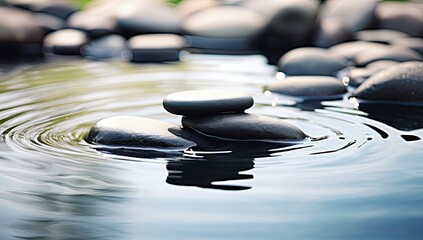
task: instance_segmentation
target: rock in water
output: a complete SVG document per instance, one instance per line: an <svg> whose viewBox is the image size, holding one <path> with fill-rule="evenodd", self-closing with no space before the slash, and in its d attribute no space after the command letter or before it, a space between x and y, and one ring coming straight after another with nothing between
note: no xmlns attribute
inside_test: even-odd
<svg viewBox="0 0 423 240"><path fill-rule="evenodd" d="M94 144L98 144L110 146L147 148L164 149L184 149L197 145L193 142L185 139L174 134L174 132L180 131L180 127L165 122L141 117L127 116L116 116L101 120L94 125L89 132L86 138L86 141Z"/></svg>
<svg viewBox="0 0 423 240"><path fill-rule="evenodd" d="M123 51L127 49L126 39L119 35L113 34L115 35L110 35L99 38L91 41L89 45L85 46L82 50L82 53L85 57L97 59L111 58L115 58L120 57Z"/></svg>
<svg viewBox="0 0 423 240"><path fill-rule="evenodd" d="M241 112L253 106L254 101L252 97L249 95L235 91L219 90L195 90L193 91L184 91L171 94L166 97L163 102L164 108L169 112L177 115L192 116L210 115L211 114L226 112Z"/></svg>
<svg viewBox="0 0 423 240"><path fill-rule="evenodd" d="M407 62L390 67L389 67L377 73L371 77L358 88L355 91L353 95L358 98L364 99L375 100L397 101L410 102L423 102L423 62Z"/></svg>
<svg viewBox="0 0 423 240"><path fill-rule="evenodd" d="M244 141L250 140L265 141L276 141L301 140L306 138L306 134L296 127L280 119L272 117L241 113L237 113L233 114L223 114L199 117L182 117L182 127L194 130L206 135L226 139Z"/></svg>
<svg viewBox="0 0 423 240"><path fill-rule="evenodd" d="M399 38L403 38L408 37L408 35L402 32L388 29L376 29L374 30L365 30L357 32L355 36L356 40L363 41L378 43L387 44L391 41Z"/></svg>
<svg viewBox="0 0 423 240"><path fill-rule="evenodd" d="M81 47L88 42L88 38L84 32L78 30L68 29L64 29L48 34L44 39L44 49L45 53L50 53L62 55L81 55Z"/></svg>
<svg viewBox="0 0 423 240"><path fill-rule="evenodd" d="M130 60L134 62L156 62L177 61L179 60L180 52L185 48L187 43L185 38L181 36L172 34L146 34L133 37L128 41L128 44L132 54L132 58Z"/></svg>
<svg viewBox="0 0 423 240"><path fill-rule="evenodd" d="M402 62L411 61L418 61L423 60L422 56L417 52L411 49L398 47L389 46L391 47L372 49L361 53L356 56L355 61L357 66L365 66L371 63L384 60Z"/></svg>
<svg viewBox="0 0 423 240"><path fill-rule="evenodd" d="M274 92L292 96L303 97L308 97L329 96L338 95L346 92L346 88L343 83L339 80L333 77L325 76L296 76L294 77L288 77L282 80L274 82L274 83L268 86L268 90Z"/></svg>
<svg viewBox="0 0 423 240"><path fill-rule="evenodd" d="M355 59L356 56L361 53L378 48L378 49L381 48L386 49L387 45L383 44L370 42L362 41L352 41L350 42L342 43L331 47L328 49L330 53L338 57L341 57L346 58L350 60Z"/></svg>
<svg viewBox="0 0 423 240"><path fill-rule="evenodd" d="M279 70L283 72L288 75L294 76L303 75L311 75L332 76L336 76L337 72L342 69L348 66L348 61L344 58L333 56L330 52L325 49L319 48L314 48L308 47L306 48L298 48L290 51L283 55L278 62Z"/></svg>

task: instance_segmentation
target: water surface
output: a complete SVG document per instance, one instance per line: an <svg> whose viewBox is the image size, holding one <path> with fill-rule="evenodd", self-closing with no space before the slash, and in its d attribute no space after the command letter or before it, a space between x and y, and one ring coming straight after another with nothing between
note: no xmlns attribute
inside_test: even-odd
<svg viewBox="0 0 423 240"><path fill-rule="evenodd" d="M393 106L368 103L357 105L353 100L343 99L297 103L292 99L263 92L263 86L275 80L275 69L258 56L234 57L188 56L182 63L163 65L139 65L117 62L95 62L77 59L56 59L41 63L1 68L0 87L0 207L0 239L212 239L420 239L423 234L423 153L422 106ZM180 117L167 113L161 106L162 99L171 92L196 89L228 89L244 91L254 96L256 104L247 112L278 117L299 127L314 139L290 146L273 146L248 143L242 144L232 143L227 146L212 146L176 154L158 154L146 151L127 151L96 149L84 141L84 137L95 122L106 117L118 115L130 115L146 117L180 124Z"/></svg>

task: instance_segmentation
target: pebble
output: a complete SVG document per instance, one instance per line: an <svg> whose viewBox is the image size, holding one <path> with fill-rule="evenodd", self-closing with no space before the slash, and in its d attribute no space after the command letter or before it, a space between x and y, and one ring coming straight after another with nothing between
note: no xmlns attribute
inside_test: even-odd
<svg viewBox="0 0 423 240"><path fill-rule="evenodd" d="M273 92L291 96L300 97L307 97L330 96L342 94L346 92L346 88L342 82L338 79L333 77L327 76L294 76L292 77L286 77L285 79L277 81L269 85L267 89Z"/></svg>
<svg viewBox="0 0 423 240"><path fill-rule="evenodd" d="M315 48L308 47L304 48L298 48L290 51L283 55L279 60L278 64L279 70L286 74L291 76L306 75L336 76L337 72L342 69L348 66L348 62L347 59L335 56L325 49L319 48Z"/></svg>
<svg viewBox="0 0 423 240"><path fill-rule="evenodd" d="M423 102L423 62L406 62L382 70L375 74L357 88L353 94L357 98L361 99L376 100L411 102Z"/></svg>
<svg viewBox="0 0 423 240"><path fill-rule="evenodd" d="M17 7L29 10L35 12L40 13L44 13L48 14L64 19L68 18L71 14L78 10L68 2L70 1L60 0L35 0L37 1L31 0L9 0L9 3Z"/></svg>
<svg viewBox="0 0 423 240"><path fill-rule="evenodd" d="M195 90L191 91L184 91L171 94L165 97L163 101L163 107L169 112L177 115L192 116L200 116L226 112L241 112L253 106L254 102L253 98L249 95L241 92L224 90Z"/></svg>
<svg viewBox="0 0 423 240"><path fill-rule="evenodd" d="M390 29L394 30L401 31L411 36L418 37L423 37L423 19L422 15L423 9L423 4L416 2L393 2L383 1L378 4L376 11L377 28Z"/></svg>
<svg viewBox="0 0 423 240"><path fill-rule="evenodd" d="M117 23L115 18L108 16L104 16L104 14L100 15L95 15L90 13L86 13L84 10L80 12L76 13L71 16L68 21L68 25L73 28L81 30L87 33L90 37L94 38L98 38L106 35L116 33L117 31Z"/></svg>
<svg viewBox="0 0 423 240"><path fill-rule="evenodd" d="M91 58L97 59L114 58L121 57L123 51L127 49L126 39L120 35L114 34L115 35L110 35L99 38L91 41L89 44L82 48L82 55Z"/></svg>
<svg viewBox="0 0 423 240"><path fill-rule="evenodd" d="M394 39L389 42L390 44L396 46L400 46L413 49L414 50L418 52L423 56L423 38L412 37L408 37L406 38L402 38Z"/></svg>
<svg viewBox="0 0 423 240"><path fill-rule="evenodd" d="M132 54L131 61L136 62L157 62L178 61L181 51L186 47L187 43L185 38L181 36L173 34L146 34L132 37L128 42L129 47Z"/></svg>
<svg viewBox="0 0 423 240"><path fill-rule="evenodd" d="M347 42L338 44L333 46L328 49L330 53L336 56L345 58L351 60L355 59L357 55L363 52L364 52L378 48L383 48L384 50L387 46L384 44L370 42L362 41L350 41L352 42Z"/></svg>
<svg viewBox="0 0 423 240"><path fill-rule="evenodd" d="M241 113L235 113L233 114L223 114L199 117L183 117L182 122L183 128L188 128L209 136L231 140L248 141L246 140L269 141L276 141L299 140L305 139L307 137L305 133L295 126L277 118L266 116Z"/></svg>
<svg viewBox="0 0 423 240"><path fill-rule="evenodd" d="M119 31L127 36L133 36L141 34L160 33L181 33L181 19L173 8L159 1L132 1L125 3L123 7L118 8L116 15L117 26Z"/></svg>
<svg viewBox="0 0 423 240"><path fill-rule="evenodd" d="M41 13L34 13L33 16L37 22L40 27L42 28L44 33L48 33L52 32L57 31L65 27L66 24L64 20L60 18L49 14Z"/></svg>
<svg viewBox="0 0 423 240"><path fill-rule="evenodd" d="M81 55L81 47L89 41L85 33L81 31L72 29L64 29L48 34L44 39L44 52L47 54L70 55Z"/></svg>
<svg viewBox="0 0 423 240"><path fill-rule="evenodd" d="M90 130L86 137L86 141L93 144L97 144L118 147L124 147L153 148L183 150L196 145L194 142L185 139L174 134L174 132L178 132L181 131L180 127L169 123L147 118L130 116L116 116L99 120Z"/></svg>
<svg viewBox="0 0 423 240"><path fill-rule="evenodd" d="M401 38L408 37L408 35L400 31L393 30L387 29L375 29L373 30L365 30L357 32L355 35L356 40L363 41L379 43L385 44L389 44L389 42L395 39Z"/></svg>
<svg viewBox="0 0 423 240"><path fill-rule="evenodd" d="M176 11L178 15L185 19L187 17L195 13L214 7L218 6L220 4L218 0L200 0L202 1L194 0L185 0L180 3L180 4L176 6Z"/></svg>
<svg viewBox="0 0 423 240"><path fill-rule="evenodd" d="M349 79L349 85L352 86L357 87L360 85L370 77L374 74L381 70L391 66L399 64L397 61L380 60L382 61L377 61L369 64L364 68L354 68L349 71L348 70L347 76Z"/></svg>
<svg viewBox="0 0 423 240"><path fill-rule="evenodd" d="M354 34L352 32L340 19L336 18L325 18L320 21L316 28L316 33L314 37L313 42L314 46L323 48L327 48L340 43L348 41L352 39Z"/></svg>
<svg viewBox="0 0 423 240"><path fill-rule="evenodd" d="M355 61L357 66L365 66L373 62L384 60L395 61L399 62L414 61L419 61L423 59L421 55L417 52L411 49L395 47L388 47L386 48L378 48L367 51L361 53L356 56Z"/></svg>

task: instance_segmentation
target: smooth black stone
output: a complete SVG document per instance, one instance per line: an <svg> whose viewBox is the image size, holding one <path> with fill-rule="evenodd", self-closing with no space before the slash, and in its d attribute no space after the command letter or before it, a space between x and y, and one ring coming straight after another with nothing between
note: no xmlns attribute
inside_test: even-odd
<svg viewBox="0 0 423 240"><path fill-rule="evenodd" d="M252 38L257 36L264 26L265 20L260 14L248 9L232 6L220 6L201 11L190 16L184 21L183 26L184 32L191 36L195 36L211 38L233 38L237 39L242 38Z"/></svg>
<svg viewBox="0 0 423 240"><path fill-rule="evenodd" d="M355 59L358 54L371 50L378 48L378 49L381 48L385 49L387 46L384 44L370 42L362 41L350 41L352 42L347 42L338 44L333 46L328 49L330 53L336 56L345 58L351 60Z"/></svg>
<svg viewBox="0 0 423 240"><path fill-rule="evenodd" d="M253 106L254 102L253 98L249 95L235 91L213 90L195 90L193 91L184 91L171 94L167 96L163 101L163 107L169 112L177 115L192 116L198 116L207 115L225 112L241 112Z"/></svg>
<svg viewBox="0 0 423 240"><path fill-rule="evenodd" d="M134 62L157 62L178 61L181 51L186 47L187 43L185 38L181 36L173 34L146 34L133 37L128 41L128 45L132 54L131 58L130 60Z"/></svg>
<svg viewBox="0 0 423 240"><path fill-rule="evenodd" d="M422 56L417 52L411 49L404 48L400 47L389 47L385 48L380 48L374 49L361 53L356 56L355 61L357 66L365 66L371 63L378 61L385 60L401 62L412 61L419 61L423 60Z"/></svg>
<svg viewBox="0 0 423 240"><path fill-rule="evenodd" d="M178 126L168 123L156 120L141 117L125 116L116 116L101 120L92 127L86 137L86 141L90 143L111 146L132 148L136 147L141 148L168 149L178 149L182 150L197 145L193 142L185 139L174 134L174 132L178 132L182 131Z"/></svg>
<svg viewBox="0 0 423 240"><path fill-rule="evenodd" d="M377 0L337 0L335 1L326 1L321 5L318 20L319 21L326 18L337 18L344 23L347 28L354 32L365 29L369 27L373 24L375 17L375 10L379 1Z"/></svg>
<svg viewBox="0 0 423 240"><path fill-rule="evenodd" d="M117 24L116 19L110 16L96 15L89 13L91 12L86 12L82 11L74 14L70 17L68 21L68 25L73 28L81 30L85 32L92 38L98 38L110 34L117 33Z"/></svg>
<svg viewBox="0 0 423 240"><path fill-rule="evenodd" d="M423 62L405 62L382 70L371 77L358 88L355 91L353 95L358 98L362 99L373 100L398 101L409 102L423 102Z"/></svg>
<svg viewBox="0 0 423 240"><path fill-rule="evenodd" d="M236 55L241 54L254 54L258 52L254 43L251 39L247 38L216 38L193 36L185 36L190 44L189 47L189 51L194 53L213 54L232 54Z"/></svg>
<svg viewBox="0 0 423 240"><path fill-rule="evenodd" d="M423 19L422 14L423 10L423 6L422 1L418 0L415 2L389 2L385 1L379 3L376 10L377 24L376 28L391 29L404 32L411 36L418 37L423 37Z"/></svg>
<svg viewBox="0 0 423 240"><path fill-rule="evenodd" d="M389 42L392 45L396 46L400 46L410 48L418 52L423 56L423 38L419 38L415 37L416 38L409 37L407 38L401 38L395 39Z"/></svg>
<svg viewBox="0 0 423 240"><path fill-rule="evenodd" d="M394 61L385 61L381 60L383 61L377 61L369 64L364 68L354 68L349 71L348 72L347 76L349 79L349 85L352 86L357 87L360 85L370 77L379 71L388 67L399 64L398 62Z"/></svg>
<svg viewBox="0 0 423 240"><path fill-rule="evenodd" d="M321 20L319 25L317 27L313 42L315 47L327 48L340 43L348 41L352 39L354 34L352 32L340 19L336 18L326 18Z"/></svg>
<svg viewBox="0 0 423 240"><path fill-rule="evenodd" d="M85 33L81 31L72 29L64 29L48 34L44 39L44 52L47 54L52 54L50 53L61 55L81 55L81 47L89 41Z"/></svg>
<svg viewBox="0 0 423 240"><path fill-rule="evenodd" d="M307 75L335 76L338 71L348 66L348 61L343 58L334 56L330 54L330 52L325 49L317 48L298 48L290 51L283 55L280 59L278 63L279 70L290 76Z"/></svg>
<svg viewBox="0 0 423 240"><path fill-rule="evenodd" d="M363 41L372 42L376 43L389 44L389 42L395 39L408 37L408 35L400 31L393 30L387 29L376 29L374 30L366 30L360 31L355 34L355 39L359 41Z"/></svg>
<svg viewBox="0 0 423 240"><path fill-rule="evenodd" d="M267 89L272 92L279 93L291 96L302 97L306 97L329 96L338 95L346 92L346 88L340 80L333 77L325 76L297 76L293 77L286 77L285 79L277 81L268 86Z"/></svg>
<svg viewBox="0 0 423 240"><path fill-rule="evenodd" d="M29 10L35 12L40 13L44 13L52 15L58 17L62 19L66 19L68 17L73 13L77 11L77 9L70 4L69 5L68 1L62 0L37 0L33 1L25 0L24 1L20 0L10 0L11 4L17 7Z"/></svg>
<svg viewBox="0 0 423 240"><path fill-rule="evenodd" d="M126 39L119 35L110 35L108 36L102 37L91 41L88 45L82 48L82 55L92 58L99 59L110 58L114 58L121 57L123 51L127 49Z"/></svg>
<svg viewBox="0 0 423 240"><path fill-rule="evenodd" d="M48 33L56 31L61 29L65 27L66 24L64 20L60 18L49 14L41 13L35 13L37 14L33 14L33 16L36 20L38 24L43 30L46 33Z"/></svg>
<svg viewBox="0 0 423 240"><path fill-rule="evenodd" d="M234 114L223 114L200 117L182 117L182 123L183 127L197 131L208 136L232 140L247 141L276 141L299 140L305 139L307 137L305 133L295 126L277 118L265 116L241 113L236 113Z"/></svg>
<svg viewBox="0 0 423 240"><path fill-rule="evenodd" d="M120 33L124 34L126 36L133 36L141 34L158 33L172 33L179 34L181 31L181 18L176 13L174 9L158 1L132 1L123 4L127 4L116 13L117 27Z"/></svg>

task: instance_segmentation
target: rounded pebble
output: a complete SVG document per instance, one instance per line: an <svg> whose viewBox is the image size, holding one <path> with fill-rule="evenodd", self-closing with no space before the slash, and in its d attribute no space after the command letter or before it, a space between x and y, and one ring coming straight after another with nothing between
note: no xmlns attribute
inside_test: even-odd
<svg viewBox="0 0 423 240"><path fill-rule="evenodd" d="M373 30L365 30L357 32L355 36L356 40L371 42L386 44L395 39L407 37L408 35L402 32L388 29L377 29Z"/></svg>
<svg viewBox="0 0 423 240"><path fill-rule="evenodd" d="M307 137L305 133L295 126L277 118L266 116L241 113L235 114L223 114L200 117L182 117L182 127L194 130L206 135L225 139L245 141L247 140L270 141L276 141L299 140L305 139Z"/></svg>
<svg viewBox="0 0 423 240"><path fill-rule="evenodd" d="M417 52L411 49L398 47L387 47L385 48L378 48L367 51L361 53L356 56L355 61L357 66L365 66L371 63L378 61L385 60L401 62L412 61L419 61L423 59L421 55Z"/></svg>
<svg viewBox="0 0 423 240"><path fill-rule="evenodd" d="M163 107L169 112L177 115L192 116L198 116L226 112L241 112L253 106L254 102L253 98L249 95L237 91L217 90L195 90L191 91L184 91L171 94L166 97L163 101Z"/></svg>
<svg viewBox="0 0 423 240"><path fill-rule="evenodd" d="M146 34L133 37L128 41L128 45L131 51L132 55L131 61L136 62L157 62L174 61L178 61L180 53L187 45L185 38L181 36L173 34Z"/></svg>
<svg viewBox="0 0 423 240"><path fill-rule="evenodd" d="M85 33L81 31L72 29L64 29L48 34L44 39L44 50L46 54L50 53L62 55L80 55L82 46L87 43L88 39Z"/></svg>
<svg viewBox="0 0 423 240"><path fill-rule="evenodd" d="M176 126L172 124L156 120L141 117L127 116L116 116L101 120L92 127L86 137L86 141L95 144L107 145L108 146L148 148L165 149L185 149L196 145L195 143L178 136L173 133L174 132L180 131L180 127Z"/></svg>
<svg viewBox="0 0 423 240"><path fill-rule="evenodd" d="M345 58L351 60L355 59L358 54L374 49L379 48L383 48L384 50L387 46L384 44L370 42L362 41L350 41L352 42L347 42L338 44L333 46L328 49L330 53L336 56Z"/></svg>
<svg viewBox="0 0 423 240"><path fill-rule="evenodd" d="M405 62L382 70L372 76L358 88L355 91L353 95L358 98L363 99L375 100L398 101L410 102L413 101L423 101L423 62Z"/></svg>
<svg viewBox="0 0 423 240"><path fill-rule="evenodd" d="M283 55L278 62L279 70L288 75L294 76L303 75L311 75L332 76L336 76L337 72L342 69L348 66L348 61L345 59L340 57L334 56L328 51L326 49L316 48L306 47L308 48L298 48L290 51Z"/></svg>
<svg viewBox="0 0 423 240"><path fill-rule="evenodd" d="M291 96L302 97L306 97L329 96L338 95L346 92L346 88L340 80L333 77L327 76L295 76L291 77L286 77L285 79L277 81L268 86L267 89L273 92L287 95Z"/></svg>

